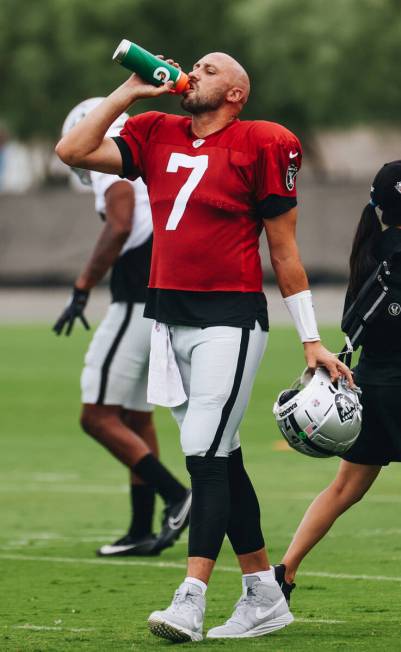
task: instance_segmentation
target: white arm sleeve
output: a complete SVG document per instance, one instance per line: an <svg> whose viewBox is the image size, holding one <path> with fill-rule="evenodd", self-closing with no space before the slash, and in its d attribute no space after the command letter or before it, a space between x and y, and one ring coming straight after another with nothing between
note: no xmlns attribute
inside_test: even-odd
<svg viewBox="0 0 401 652"><path fill-rule="evenodd" d="M284 302L293 320L298 333L302 342L316 341L320 339L313 306L311 290L306 290L284 298Z"/></svg>

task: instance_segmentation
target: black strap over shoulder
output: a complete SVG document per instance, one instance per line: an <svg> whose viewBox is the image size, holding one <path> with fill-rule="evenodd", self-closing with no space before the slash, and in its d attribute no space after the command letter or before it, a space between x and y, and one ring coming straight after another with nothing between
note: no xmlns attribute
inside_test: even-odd
<svg viewBox="0 0 401 652"><path fill-rule="evenodd" d="M354 351L363 343L366 336L366 327L374 321L379 315L386 304L385 301L391 289L391 277L392 273L391 262L394 255L401 252L401 245L398 245L386 258L380 262L378 266L365 282L359 292L356 298L344 312L342 319L341 326L342 331L348 335ZM344 353L343 349L340 355Z"/></svg>

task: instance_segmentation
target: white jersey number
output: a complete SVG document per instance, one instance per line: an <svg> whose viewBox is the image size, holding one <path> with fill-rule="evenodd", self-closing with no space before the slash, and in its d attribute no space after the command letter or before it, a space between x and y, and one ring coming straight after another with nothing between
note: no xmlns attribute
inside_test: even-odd
<svg viewBox="0 0 401 652"><path fill-rule="evenodd" d="M166 224L166 230L175 230L184 214L189 198L201 180L208 166L208 155L202 155L194 157L180 153L172 153L168 162L167 168L167 172L177 173L179 167L193 169L186 181L179 191L175 200L173 207Z"/></svg>

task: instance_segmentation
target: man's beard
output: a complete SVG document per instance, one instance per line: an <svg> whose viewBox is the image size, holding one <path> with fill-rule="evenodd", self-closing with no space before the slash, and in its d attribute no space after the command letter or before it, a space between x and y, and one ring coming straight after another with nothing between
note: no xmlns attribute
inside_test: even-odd
<svg viewBox="0 0 401 652"><path fill-rule="evenodd" d="M225 95L220 91L216 91L214 95L202 99L196 92L187 96L182 98L181 103L181 107L185 110L194 115L200 114L217 110L223 103Z"/></svg>

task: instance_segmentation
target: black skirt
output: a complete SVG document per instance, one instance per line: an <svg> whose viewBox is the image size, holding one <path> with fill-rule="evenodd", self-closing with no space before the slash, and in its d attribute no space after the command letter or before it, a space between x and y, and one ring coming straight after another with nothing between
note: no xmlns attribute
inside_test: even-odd
<svg viewBox="0 0 401 652"><path fill-rule="evenodd" d="M366 385L361 382L362 395L361 402L363 407L362 418L362 427L359 437L351 449L341 456L345 460L356 464L377 465L385 466L394 461L401 462L401 386L388 386Z"/></svg>

